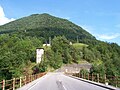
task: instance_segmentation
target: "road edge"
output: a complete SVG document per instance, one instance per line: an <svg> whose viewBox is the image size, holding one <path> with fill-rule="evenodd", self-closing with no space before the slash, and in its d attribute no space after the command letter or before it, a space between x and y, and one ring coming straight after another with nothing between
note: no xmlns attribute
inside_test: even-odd
<svg viewBox="0 0 120 90"><path fill-rule="evenodd" d="M69 77L83 81L89 83L102 87L107 89L114 90L120 90L120 88L112 87L114 86L107 85L100 83L96 83L98 82L91 81L84 79L73 76L69 75Z"/></svg>

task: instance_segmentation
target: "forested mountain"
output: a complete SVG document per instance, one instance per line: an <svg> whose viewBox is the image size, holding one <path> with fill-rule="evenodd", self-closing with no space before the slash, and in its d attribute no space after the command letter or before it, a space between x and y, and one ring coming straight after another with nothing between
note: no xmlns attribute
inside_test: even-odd
<svg viewBox="0 0 120 90"><path fill-rule="evenodd" d="M94 36L93 36L89 33L84 30L79 26L78 26L71 22L65 19L55 17L48 14L33 14L33 15L26 17L24 17L20 19L14 21L4 25L0 27L0 33L8 33L19 32L19 34L22 33L22 35L32 36L36 36L46 38L46 39L50 37L58 36L63 35L68 39L73 41L74 42L78 36L79 40L83 41L84 40L85 42L85 38L87 41L87 39L91 40L95 39Z"/></svg>
<svg viewBox="0 0 120 90"><path fill-rule="evenodd" d="M69 21L65 19L55 17L48 14L33 14L33 15L16 20L4 25L0 26L0 80L5 79L10 79L14 77L19 77L17 76L32 74L46 71L50 69L54 70L59 68L64 64L78 63L85 60L86 61L92 63L93 66L90 72L93 73L99 73L103 75L104 74L115 76L120 75L120 46L115 43L109 43L97 40L96 39L96 38L86 31L80 27ZM45 47L45 54L44 61L43 61L39 64L35 64L36 57L35 52L36 48L41 48L43 43L47 42L50 38L52 43L51 47ZM70 45L70 42L73 42L73 45Z"/></svg>

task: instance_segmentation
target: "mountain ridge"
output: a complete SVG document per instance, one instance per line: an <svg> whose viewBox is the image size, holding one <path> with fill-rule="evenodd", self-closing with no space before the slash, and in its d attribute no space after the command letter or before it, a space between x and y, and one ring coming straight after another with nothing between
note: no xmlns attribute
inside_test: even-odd
<svg viewBox="0 0 120 90"><path fill-rule="evenodd" d="M40 36L48 32L49 33L50 33L49 35L45 36L46 38L56 36L58 36L58 34L63 35L67 37L69 38L67 39L72 38L70 39L74 38L74 41L77 35L79 38L79 39L83 38L81 39L85 38L90 39L95 39L95 37L88 32L86 31L81 27L75 24L70 21L69 21L66 19L64 19L57 17L51 15L46 13L42 13L44 14L33 14L29 16L21 18L11 22L4 25L0 26L0 33L4 33L6 32L8 33L12 31L12 32L17 31L22 31L26 30L27 31L28 29L28 33L30 31L31 33L31 29L33 31L32 34L35 32L38 34L37 32L40 31L38 32L42 34L37 35ZM44 31L45 33L42 32Z"/></svg>

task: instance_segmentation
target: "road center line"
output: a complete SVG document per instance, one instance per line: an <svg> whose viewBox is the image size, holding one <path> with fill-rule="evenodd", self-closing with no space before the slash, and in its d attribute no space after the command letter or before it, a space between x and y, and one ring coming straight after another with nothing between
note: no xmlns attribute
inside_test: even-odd
<svg viewBox="0 0 120 90"><path fill-rule="evenodd" d="M62 81L58 80L57 79L56 83L58 87L59 90L67 90L63 84Z"/></svg>

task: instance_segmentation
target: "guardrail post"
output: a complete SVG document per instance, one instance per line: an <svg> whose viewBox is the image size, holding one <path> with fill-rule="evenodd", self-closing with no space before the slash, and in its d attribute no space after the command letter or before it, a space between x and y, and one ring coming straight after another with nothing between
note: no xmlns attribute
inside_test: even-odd
<svg viewBox="0 0 120 90"><path fill-rule="evenodd" d="M80 78L80 71L78 77Z"/></svg>
<svg viewBox="0 0 120 90"><path fill-rule="evenodd" d="M82 74L82 79L83 77L83 72Z"/></svg>
<svg viewBox="0 0 120 90"><path fill-rule="evenodd" d="M20 77L20 88L22 85L22 79L21 81L22 77Z"/></svg>
<svg viewBox="0 0 120 90"><path fill-rule="evenodd" d="M105 80L104 81L106 85L106 75L105 73L104 78Z"/></svg>
<svg viewBox="0 0 120 90"><path fill-rule="evenodd" d="M92 74L92 82L93 80L93 72Z"/></svg>
<svg viewBox="0 0 120 90"><path fill-rule="evenodd" d="M99 84L99 74L97 74L97 81Z"/></svg>
<svg viewBox="0 0 120 90"><path fill-rule="evenodd" d="M26 77L25 75L24 80L25 86L26 84Z"/></svg>
<svg viewBox="0 0 120 90"><path fill-rule="evenodd" d="M116 80L118 80L117 76L115 76L116 86L117 88L118 81Z"/></svg>
<svg viewBox="0 0 120 90"><path fill-rule="evenodd" d="M29 75L29 83L31 80L31 75Z"/></svg>
<svg viewBox="0 0 120 90"><path fill-rule="evenodd" d="M32 78L33 76L32 81L34 81L34 74L33 73Z"/></svg>
<svg viewBox="0 0 120 90"><path fill-rule="evenodd" d="M88 74L88 81L89 79L89 72Z"/></svg>
<svg viewBox="0 0 120 90"><path fill-rule="evenodd" d="M34 81L35 79L35 73L34 75Z"/></svg>
<svg viewBox="0 0 120 90"><path fill-rule="evenodd" d="M33 79L32 77L32 81L34 81L34 75L32 75Z"/></svg>
<svg viewBox="0 0 120 90"><path fill-rule="evenodd" d="M33 76L33 80L35 80L35 73Z"/></svg>
<svg viewBox="0 0 120 90"><path fill-rule="evenodd" d="M37 79L37 74L35 74L35 79Z"/></svg>
<svg viewBox="0 0 120 90"><path fill-rule="evenodd" d="M36 74L36 79L38 79L38 74Z"/></svg>
<svg viewBox="0 0 120 90"><path fill-rule="evenodd" d="M84 79L86 79L86 74L84 72Z"/></svg>
<svg viewBox="0 0 120 90"><path fill-rule="evenodd" d="M85 73L83 73L83 79L85 79Z"/></svg>
<svg viewBox="0 0 120 90"><path fill-rule="evenodd" d="M15 90L15 78L13 78L13 90Z"/></svg>
<svg viewBox="0 0 120 90"><path fill-rule="evenodd" d="M2 83L2 90L5 90L5 80L3 80Z"/></svg>
<svg viewBox="0 0 120 90"><path fill-rule="evenodd" d="M35 79L37 79L37 74L35 74Z"/></svg>
<svg viewBox="0 0 120 90"><path fill-rule="evenodd" d="M31 80L31 75L29 75L29 83Z"/></svg>
<svg viewBox="0 0 120 90"><path fill-rule="evenodd" d="M31 83L32 81L32 74L31 76Z"/></svg>
<svg viewBox="0 0 120 90"><path fill-rule="evenodd" d="M32 80L32 75L30 75L30 83Z"/></svg>
<svg viewBox="0 0 120 90"><path fill-rule="evenodd" d="M79 78L81 78L81 73L79 71Z"/></svg>

